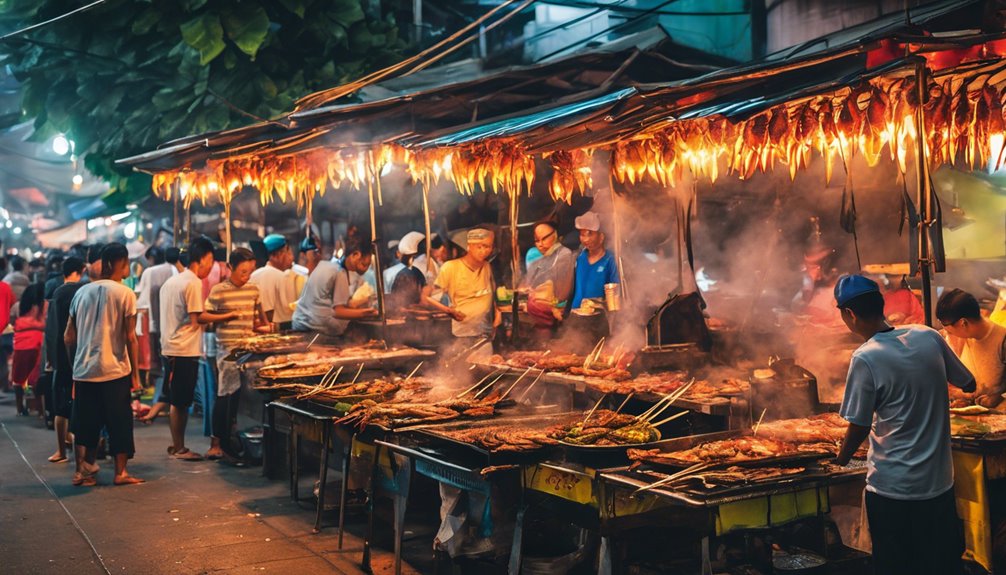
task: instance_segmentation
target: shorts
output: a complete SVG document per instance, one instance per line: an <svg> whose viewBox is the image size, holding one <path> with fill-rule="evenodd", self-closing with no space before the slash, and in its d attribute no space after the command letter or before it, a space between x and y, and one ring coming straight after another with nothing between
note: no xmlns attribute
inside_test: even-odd
<svg viewBox="0 0 1006 575"><path fill-rule="evenodd" d="M11 373L10 377L12 385L18 387L35 386L39 376L39 363L41 349L37 349L18 350L14 350L13 355Z"/></svg>
<svg viewBox="0 0 1006 575"><path fill-rule="evenodd" d="M103 426L108 432L108 452L113 455L126 454L131 458L135 451L133 436L133 413L131 405L131 376L104 382L75 382L76 392L72 407L71 429L76 443L90 449L97 449Z"/></svg>
<svg viewBox="0 0 1006 575"><path fill-rule="evenodd" d="M157 401L163 402L182 409L187 409L193 404L199 371L199 357L165 357L165 374L161 394Z"/></svg>
<svg viewBox="0 0 1006 575"><path fill-rule="evenodd" d="M53 414L57 416L69 419L72 415L73 393L73 383L72 378L67 373L65 378L59 372L53 374L52 392L53 402Z"/></svg>

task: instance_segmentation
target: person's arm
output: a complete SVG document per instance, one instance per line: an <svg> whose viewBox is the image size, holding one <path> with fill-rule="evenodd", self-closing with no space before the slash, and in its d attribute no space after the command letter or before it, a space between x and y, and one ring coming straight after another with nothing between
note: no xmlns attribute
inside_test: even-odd
<svg viewBox="0 0 1006 575"><path fill-rule="evenodd" d="M950 346L947 341L937 335L936 339L940 347L946 368L946 377L949 384L961 389L966 393L974 393L976 390L976 381L974 376L961 361L958 356Z"/></svg>
<svg viewBox="0 0 1006 575"><path fill-rule="evenodd" d="M464 313L443 304L431 295L436 288L442 290L453 301L451 286L451 262L446 262L440 269L436 279L432 284L429 283L423 288L421 301L428 307L447 314L457 321L462 321L467 317Z"/></svg>
<svg viewBox="0 0 1006 575"><path fill-rule="evenodd" d="M75 316L71 315L68 321L67 326L64 332L64 340L67 350L71 363L75 357L77 344L77 333L75 320Z"/></svg>
<svg viewBox="0 0 1006 575"><path fill-rule="evenodd" d="M131 367L131 390L138 391L142 389L139 375L138 352L138 340L135 332L136 324L136 315L132 315L127 318L123 325L125 333L127 348L127 353Z"/></svg>
<svg viewBox="0 0 1006 575"><path fill-rule="evenodd" d="M850 423L848 427L838 455L833 462L838 465L844 466L848 464L852 457L862 444L868 437L870 433L870 427Z"/></svg>
<svg viewBox="0 0 1006 575"><path fill-rule="evenodd" d="M847 377L846 388L842 404L839 413L849 424L838 455L834 461L837 465L846 465L859 447L869 435L876 405L876 383L873 376L872 370L866 360L854 355L851 361Z"/></svg>
<svg viewBox="0 0 1006 575"><path fill-rule="evenodd" d="M258 333L268 333L272 332L272 324L261 309L261 306L257 301L254 305L254 311L253 330Z"/></svg>
<svg viewBox="0 0 1006 575"><path fill-rule="evenodd" d="M557 260L554 272L554 281L555 295L558 302L566 301L572 294L574 278L574 257L570 251L563 249Z"/></svg>
<svg viewBox="0 0 1006 575"><path fill-rule="evenodd" d="M349 280L347 274L343 273L339 273L334 278L333 295L336 302L333 306L333 314L336 319L345 320L355 320L369 318L378 315L378 310L371 308L355 308L348 305L351 296Z"/></svg>
<svg viewBox="0 0 1006 575"><path fill-rule="evenodd" d="M218 324L235 320L241 316L238 312L225 312L221 314L206 311L200 314L189 314L189 316L196 316L196 323L204 325L207 324Z"/></svg>

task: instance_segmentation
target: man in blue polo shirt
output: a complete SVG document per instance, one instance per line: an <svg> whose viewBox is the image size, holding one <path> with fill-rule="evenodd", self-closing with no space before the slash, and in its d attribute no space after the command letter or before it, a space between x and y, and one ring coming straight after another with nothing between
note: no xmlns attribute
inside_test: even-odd
<svg viewBox="0 0 1006 575"><path fill-rule="evenodd" d="M579 231L580 241L584 248L576 259L574 293L571 305L573 309L581 307L582 300L586 298L604 298L604 285L608 283L619 283L619 277L615 260L612 254L605 249L605 235L601 230L600 218L596 212L587 212L575 219L575 227Z"/></svg>
<svg viewBox="0 0 1006 575"><path fill-rule="evenodd" d="M850 423L836 463L845 466L863 441L869 437L865 503L872 540L875 573L889 575L959 575L962 571L961 557L964 547L962 526L955 509L953 468L951 456L948 383L973 393L976 381L938 332L926 326L911 325L895 328L885 318L883 296L875 282L857 274L840 278L833 292L846 327L865 341L853 354L848 373L845 395L839 414Z"/></svg>

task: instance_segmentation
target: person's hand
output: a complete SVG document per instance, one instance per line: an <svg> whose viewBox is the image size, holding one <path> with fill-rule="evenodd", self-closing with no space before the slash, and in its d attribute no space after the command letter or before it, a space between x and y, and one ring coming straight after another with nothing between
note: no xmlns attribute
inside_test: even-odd
<svg viewBox="0 0 1006 575"><path fill-rule="evenodd" d="M963 408L972 405L972 400L965 398L959 398L953 400L950 404L950 408Z"/></svg>
<svg viewBox="0 0 1006 575"><path fill-rule="evenodd" d="M975 400L975 403L980 406L988 408L995 408L1001 403L1003 399L1001 395L992 394L978 396Z"/></svg>
<svg viewBox="0 0 1006 575"><path fill-rule="evenodd" d="M140 381L139 373L136 371L131 372L131 391L141 391L142 387Z"/></svg>
<svg viewBox="0 0 1006 575"><path fill-rule="evenodd" d="M460 322L465 320L466 316L463 312L452 308L449 312L453 319Z"/></svg>
<svg viewBox="0 0 1006 575"><path fill-rule="evenodd" d="M240 311L232 311L227 314L228 318L228 319L224 321L232 321L241 318L242 314Z"/></svg>
<svg viewBox="0 0 1006 575"><path fill-rule="evenodd" d="M502 323L502 315L498 310L494 313L493 326L495 328L499 327Z"/></svg>
<svg viewBox="0 0 1006 575"><path fill-rule="evenodd" d="M379 310L375 308L368 308L364 310L363 311L365 315L365 316L370 317L378 316L379 314Z"/></svg>
<svg viewBox="0 0 1006 575"><path fill-rule="evenodd" d="M264 334L271 333L272 329L271 324L262 324L255 327L253 331L257 333Z"/></svg>

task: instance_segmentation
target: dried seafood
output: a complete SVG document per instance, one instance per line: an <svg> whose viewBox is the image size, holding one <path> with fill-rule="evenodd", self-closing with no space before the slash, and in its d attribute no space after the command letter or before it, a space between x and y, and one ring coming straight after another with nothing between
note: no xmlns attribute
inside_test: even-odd
<svg viewBox="0 0 1006 575"><path fill-rule="evenodd" d="M523 452L534 451L548 445L554 445L558 442L550 437L546 433L537 428L514 425L506 425L494 426L493 425L461 430L441 430L436 433L460 442L471 444L492 452Z"/></svg>
<svg viewBox="0 0 1006 575"><path fill-rule="evenodd" d="M686 450L663 452L658 449L648 450L629 449L627 454L631 460L661 463L684 466L701 463L706 464L736 463L759 461L804 454L833 455L837 454L837 446L833 443L799 443L762 437L745 436L731 439L703 443Z"/></svg>

